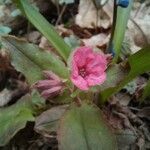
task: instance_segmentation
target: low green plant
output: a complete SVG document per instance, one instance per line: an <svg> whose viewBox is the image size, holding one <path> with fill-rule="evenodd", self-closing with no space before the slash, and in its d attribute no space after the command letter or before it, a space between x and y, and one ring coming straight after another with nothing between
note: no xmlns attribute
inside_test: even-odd
<svg viewBox="0 0 150 150"><path fill-rule="evenodd" d="M42 93L42 96L46 96L54 91L59 95L55 98L52 99L54 103L67 104L65 113L50 117L48 123L44 125L47 131L55 130L58 134L59 148L61 150L117 150L117 146L115 137L105 120L100 110L93 102L95 91L99 93L98 98L101 104L109 100L109 97L120 90L128 83L137 76L146 72L150 71L150 64L149 60L150 56L150 46L147 46L142 49L122 62L118 63L111 62L105 71L107 76L104 83L95 87L90 88L86 91L82 90L82 82L79 90L73 83L78 80L72 81L71 76L73 76L71 70L73 66L70 65L74 58L73 57L76 53L72 47L66 44L62 38L58 34L53 26L33 7L30 4L27 0L16 0L15 2L27 18L47 39L55 49L58 55L54 54L52 51L48 52L33 44L31 44L25 41L12 36L2 36L1 39L3 45L9 52L11 60L11 63L17 71L21 72L26 78L27 82L31 88L31 94L28 94L16 103L8 107L0 109L0 146L4 146L20 129L24 128L27 121L35 121L37 115L45 105L45 101L41 96L38 91L35 91L34 86L42 88L46 86L50 88ZM115 51L116 55L115 60L118 58L120 51L124 33L126 26L122 26L119 20L113 31L115 36L111 39L110 43L113 42L114 47L112 47ZM129 17L129 8L119 8L119 13L116 22L126 15L125 25ZM91 52L93 56L97 57L100 54ZM47 79L43 86L43 81L46 76ZM117 33L117 29L122 32ZM48 83L49 81L50 85L44 85ZM82 59L80 59L80 63L82 63ZM46 72L51 70L53 72ZM114 6L118 8L119 6ZM78 86L80 83L77 83Z"/></svg>

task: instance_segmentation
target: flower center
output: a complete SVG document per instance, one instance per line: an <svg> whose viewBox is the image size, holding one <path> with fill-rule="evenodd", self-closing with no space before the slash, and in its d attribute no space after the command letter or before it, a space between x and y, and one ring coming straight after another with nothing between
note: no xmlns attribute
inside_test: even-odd
<svg viewBox="0 0 150 150"><path fill-rule="evenodd" d="M79 68L79 75L83 77L83 78L87 75L86 70L85 68L81 68L80 70Z"/></svg>

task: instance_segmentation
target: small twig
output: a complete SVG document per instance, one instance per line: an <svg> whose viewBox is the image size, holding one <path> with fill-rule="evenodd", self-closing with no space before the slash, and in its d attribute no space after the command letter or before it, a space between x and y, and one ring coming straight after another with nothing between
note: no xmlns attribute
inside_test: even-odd
<svg viewBox="0 0 150 150"><path fill-rule="evenodd" d="M57 26L61 20L64 13L66 9L67 5L65 4L62 9L59 15L55 25Z"/></svg>
<svg viewBox="0 0 150 150"><path fill-rule="evenodd" d="M146 5L145 3L144 3L140 5L140 7L136 12L134 16L135 19L138 15L139 17L139 13L140 14L142 10Z"/></svg>
<svg viewBox="0 0 150 150"><path fill-rule="evenodd" d="M56 3L57 13L58 17L60 13L59 1L60 0L56 0Z"/></svg>
<svg viewBox="0 0 150 150"><path fill-rule="evenodd" d="M136 111L140 111L140 109L132 107L129 107L130 109Z"/></svg>

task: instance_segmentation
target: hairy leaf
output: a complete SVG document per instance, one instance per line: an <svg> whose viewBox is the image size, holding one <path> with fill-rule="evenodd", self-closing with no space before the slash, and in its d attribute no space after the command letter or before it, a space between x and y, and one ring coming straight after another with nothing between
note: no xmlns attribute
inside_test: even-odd
<svg viewBox="0 0 150 150"><path fill-rule="evenodd" d="M0 146L3 146L8 143L11 138L21 129L24 128L28 120L29 121L34 121L34 117L33 117L31 109L27 102L31 98L29 97L31 96L27 95L23 97L22 97L17 103L11 106L5 108L1 108L0 111Z"/></svg>
<svg viewBox="0 0 150 150"><path fill-rule="evenodd" d="M148 46L144 48L139 51L133 55L129 57L128 61L130 68L130 70L128 74L124 77L120 83L117 83L119 84L113 87L110 87L104 90L100 93L101 100L104 102L109 97L113 94L117 92L129 82L137 76L148 71L150 71L150 60L149 62L150 54L150 46ZM118 74L114 74L113 78L116 78L116 75L119 79L120 78L119 75L119 71Z"/></svg>
<svg viewBox="0 0 150 150"><path fill-rule="evenodd" d="M82 106L78 107L74 105L65 113L61 121L60 128L58 133L59 147L60 150L116 150L117 148L113 134L111 134L110 130L107 126L105 122L99 109L95 106L86 104L82 104Z"/></svg>
<svg viewBox="0 0 150 150"><path fill-rule="evenodd" d="M115 64L111 66L107 69L106 74L107 72L107 80L100 86L100 90L102 90L102 91L108 88L117 86L118 84L119 83L124 79L128 72L128 70L125 66L124 68L121 64Z"/></svg>
<svg viewBox="0 0 150 150"><path fill-rule="evenodd" d="M12 64L16 69L24 74L30 84L32 84L36 82L38 80L42 79L42 71L45 70L50 70L57 74L61 77L64 78L68 78L68 71L63 62L55 55L53 53L47 52L39 48L35 45L22 40L20 40L14 37L10 36L3 36L2 38L2 42L4 46L5 47L9 50L11 58L11 62Z"/></svg>
<svg viewBox="0 0 150 150"><path fill-rule="evenodd" d="M17 0L16 3L19 4L19 5L21 9L24 13L30 22L43 34L56 49L61 56L62 56L65 61L67 61L68 58L70 53L71 49L58 34L55 30L54 28L42 15L32 6L31 5L28 1L29 0Z"/></svg>
<svg viewBox="0 0 150 150"><path fill-rule="evenodd" d="M29 94L28 94L24 96L16 103L10 106L4 108L0 108L0 146L2 146L6 145L9 141L19 130L24 128L25 127L27 122L30 121L34 121L35 119L33 115L34 114L40 110L41 108L45 106L45 102L43 98L42 99L37 91L33 91L31 95Z"/></svg>

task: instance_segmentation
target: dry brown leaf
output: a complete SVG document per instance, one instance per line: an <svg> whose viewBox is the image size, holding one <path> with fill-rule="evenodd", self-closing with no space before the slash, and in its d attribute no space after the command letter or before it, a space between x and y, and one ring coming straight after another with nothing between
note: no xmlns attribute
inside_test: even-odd
<svg viewBox="0 0 150 150"><path fill-rule="evenodd" d="M130 44L131 52L134 53L141 49L144 45L149 44L150 44L150 29L149 31L150 23L150 6L149 8L147 4L146 6L146 1L145 3L142 4L138 2L135 2L134 5L134 7L131 13L131 20L129 20L128 25L128 29L126 34L126 38L129 44ZM150 2L148 1L147 1L148 4Z"/></svg>
<svg viewBox="0 0 150 150"><path fill-rule="evenodd" d="M102 33L97 35L90 37L92 38L86 39L84 39L82 40L86 46L90 46L95 47L99 46L99 47L103 46L107 44L109 40L109 36L106 34Z"/></svg>
<svg viewBox="0 0 150 150"><path fill-rule="evenodd" d="M111 23L110 13L109 11L109 16L105 10L103 9L96 10L98 9L96 9L94 4L93 1L89 0L84 0L80 1L80 2L78 10L78 13L76 17L75 23L81 27L85 28L89 28L102 27L106 29L109 27L110 27Z"/></svg>
<svg viewBox="0 0 150 150"><path fill-rule="evenodd" d="M68 106L69 105L60 105L62 106L57 106L50 109L44 112L39 116L36 119L35 124L35 128L34 126L35 131L41 134L46 137L50 137L52 132L55 132L57 130L58 126L59 119L60 119L66 110Z"/></svg>

